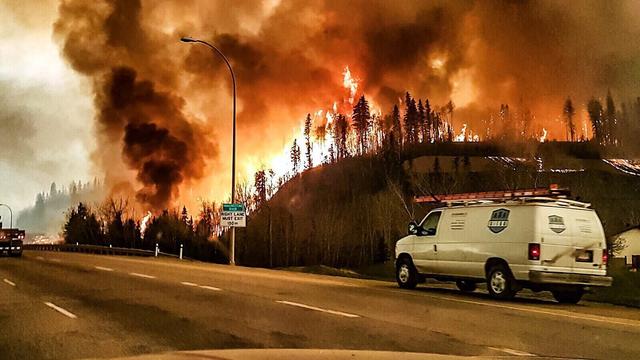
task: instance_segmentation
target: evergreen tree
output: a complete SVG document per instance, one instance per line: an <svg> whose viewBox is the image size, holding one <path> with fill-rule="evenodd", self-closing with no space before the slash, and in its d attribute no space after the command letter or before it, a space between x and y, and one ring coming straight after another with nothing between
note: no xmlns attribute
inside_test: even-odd
<svg viewBox="0 0 640 360"><path fill-rule="evenodd" d="M107 239L109 244L118 247L122 247L125 245L124 240L125 235L124 230L124 226L123 215L122 211L116 211L111 215L113 216L108 223L106 231Z"/></svg>
<svg viewBox="0 0 640 360"><path fill-rule="evenodd" d="M305 121L304 127L305 147L305 169L309 169L313 167L312 155L311 132L312 120L310 114L307 114Z"/></svg>
<svg viewBox="0 0 640 360"><path fill-rule="evenodd" d="M334 129L334 142L336 146L335 153L336 151L336 159L341 159L349 156L349 152L347 146L347 141L348 137L349 127L346 116L342 114L337 114L335 118Z"/></svg>
<svg viewBox="0 0 640 360"><path fill-rule="evenodd" d="M423 142L431 143L433 140L433 116L431 107L430 103L428 99L426 99L425 104L425 110L424 108L425 115L424 120L425 122L423 126L425 130L424 137L425 135L425 139L423 139Z"/></svg>
<svg viewBox="0 0 640 360"><path fill-rule="evenodd" d="M402 149L402 130L399 109L397 105L394 105L391 115L392 121L392 130L394 142L393 145L398 149Z"/></svg>
<svg viewBox="0 0 640 360"><path fill-rule="evenodd" d="M426 142L427 134L427 124L425 112L424 105L422 105L422 99L418 99L418 116L417 120L418 124L417 125L420 130L420 142Z"/></svg>
<svg viewBox="0 0 640 360"><path fill-rule="evenodd" d="M325 124L320 124L322 125L318 125L315 129L315 137L317 141L323 146L326 140L327 129L327 125Z"/></svg>
<svg viewBox="0 0 640 360"><path fill-rule="evenodd" d="M50 198L54 198L57 197L58 193L56 183L54 182L52 182L50 188L49 196Z"/></svg>
<svg viewBox="0 0 640 360"><path fill-rule="evenodd" d="M267 181L266 174L265 170L260 170L255 173L254 180L255 193L254 196L254 202L257 210L267 201Z"/></svg>
<svg viewBox="0 0 640 360"><path fill-rule="evenodd" d="M134 248L141 246L140 241L140 237L141 237L139 228L136 223L133 219L129 219L124 223L123 230L123 246L127 247Z"/></svg>
<svg viewBox="0 0 640 360"><path fill-rule="evenodd" d="M63 228L63 234L66 243L94 244L95 245L102 244L103 240L102 234L102 230L95 214L86 207L83 203L79 203L77 207L72 209L67 215L67 220Z"/></svg>
<svg viewBox="0 0 640 360"><path fill-rule="evenodd" d="M610 91L608 91L606 99L606 107L605 114L603 118L603 131L605 134L605 142L608 144L617 144L617 122L615 105Z"/></svg>
<svg viewBox="0 0 640 360"><path fill-rule="evenodd" d="M442 120L439 112L434 112L432 117L433 135L433 140L436 141L442 141Z"/></svg>
<svg viewBox="0 0 640 360"><path fill-rule="evenodd" d="M299 173L300 168L301 156L301 152L300 148L297 143L297 139L294 139L290 152L290 157L292 165L292 171L295 177L295 175Z"/></svg>
<svg viewBox="0 0 640 360"><path fill-rule="evenodd" d="M186 207L187 206L183 206L183 208L181 214L181 218L180 218L182 223L186 225L188 224L189 218L188 213Z"/></svg>
<svg viewBox="0 0 640 360"><path fill-rule="evenodd" d="M356 131L357 138L358 148L359 153L362 154L366 153L368 149L368 141L371 118L369 106L367 101L364 95L362 95L354 107L352 115L353 125Z"/></svg>
<svg viewBox="0 0 640 360"><path fill-rule="evenodd" d="M417 127L418 113L415 100L411 96L409 92L406 92L405 97L405 112L404 116L405 136L405 142L411 144L415 144L417 141Z"/></svg>
<svg viewBox="0 0 640 360"><path fill-rule="evenodd" d="M569 135L568 139L572 142L576 140L576 135L575 137L576 130L573 118L575 114L575 109L570 98L567 98L564 105L563 112L565 118L567 129Z"/></svg>
<svg viewBox="0 0 640 360"><path fill-rule="evenodd" d="M328 162L330 163L334 163L336 160L336 152L334 144L331 144L328 151L329 152L328 157Z"/></svg>
<svg viewBox="0 0 640 360"><path fill-rule="evenodd" d="M602 117L603 111L600 101L592 99L588 102L587 109L592 126L594 139L599 144L603 144L604 140L603 125Z"/></svg>

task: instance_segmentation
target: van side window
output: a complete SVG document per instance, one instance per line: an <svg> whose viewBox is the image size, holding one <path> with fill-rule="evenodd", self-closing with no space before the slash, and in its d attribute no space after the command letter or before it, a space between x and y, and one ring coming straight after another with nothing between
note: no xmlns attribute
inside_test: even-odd
<svg viewBox="0 0 640 360"><path fill-rule="evenodd" d="M431 236L436 235L438 223L441 215L440 211L436 212L434 212L428 215L423 222L421 228L422 226L423 231L422 235L424 235Z"/></svg>

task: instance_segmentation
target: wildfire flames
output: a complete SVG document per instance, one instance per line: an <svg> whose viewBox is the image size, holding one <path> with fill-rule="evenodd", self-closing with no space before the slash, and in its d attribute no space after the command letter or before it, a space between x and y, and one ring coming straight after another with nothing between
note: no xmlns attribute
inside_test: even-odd
<svg viewBox="0 0 640 360"><path fill-rule="evenodd" d="M547 139L547 135L548 133L546 129L544 127L542 130L542 134L539 140L541 142L545 142Z"/></svg>
<svg viewBox="0 0 640 360"><path fill-rule="evenodd" d="M343 86L347 89L349 90L349 104L353 104L357 92L358 86L358 81L352 77L351 73L348 66L344 69L343 76ZM334 105L336 104L335 102Z"/></svg>
<svg viewBox="0 0 640 360"><path fill-rule="evenodd" d="M140 228L141 236L144 236L145 233L147 228L147 225L150 220L152 216L152 214L149 210L146 215L141 219L140 224Z"/></svg>
<svg viewBox="0 0 640 360"><path fill-rule="evenodd" d="M238 179L251 180L256 169L267 167L282 175L291 169L289 149L294 138L301 147L305 142L303 121L307 113L312 113L313 164L323 163L333 145L330 135L338 114L350 115L358 98L365 94L375 119L388 115L407 90L417 99L427 99L442 116L443 127L454 141L479 141L496 135L499 117L504 125L528 122L526 137L543 141L565 133L557 119L568 96L581 105L600 93L604 84L621 95L636 94L637 83L624 76L635 69L634 61L621 61L619 67L611 68L610 59L636 59L640 48L640 37L630 37L621 45L618 34L635 33L638 23L625 3L594 2L577 11L571 2L408 2L403 6L388 6L387 2L335 1L234 1L232 11L225 2L182 3L133 0L101 0L89 7L85 0L66 0L60 4L53 34L71 68L87 78L94 94L96 150L92 161L104 172L106 185L114 194L136 198L143 211L184 204L194 209L197 197L219 199L229 198L231 133L231 95L229 75L220 58L198 44L180 44L180 36L195 36L214 43L229 57L238 79ZM577 138L590 138L585 111L576 111ZM600 43L616 44L614 53ZM590 49L590 57L584 58L583 49ZM603 10L609 15L603 23Z"/></svg>

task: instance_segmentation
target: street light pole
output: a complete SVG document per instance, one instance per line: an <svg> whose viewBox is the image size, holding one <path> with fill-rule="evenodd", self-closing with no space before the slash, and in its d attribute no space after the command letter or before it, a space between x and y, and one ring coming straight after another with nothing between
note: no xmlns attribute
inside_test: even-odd
<svg viewBox="0 0 640 360"><path fill-rule="evenodd" d="M235 178L236 173L235 169L236 165L236 78L230 63L226 56L215 46L205 41L188 37L183 37L179 40L186 43L199 43L208 47L220 56L226 64L231 74L232 81L233 95L232 142L232 169L231 192L231 202L235 204L236 194L235 187L236 183ZM230 252L230 265L235 265L235 227L231 227Z"/></svg>
<svg viewBox="0 0 640 360"><path fill-rule="evenodd" d="M10 228L13 228L12 224L13 214L12 210L8 205L0 203L0 206L4 206L9 210L10 214Z"/></svg>

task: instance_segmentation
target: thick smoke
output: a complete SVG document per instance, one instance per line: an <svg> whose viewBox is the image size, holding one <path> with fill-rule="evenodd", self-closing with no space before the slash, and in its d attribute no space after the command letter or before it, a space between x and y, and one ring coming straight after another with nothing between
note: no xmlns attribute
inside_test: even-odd
<svg viewBox="0 0 640 360"><path fill-rule="evenodd" d="M157 209L172 205L179 196L180 186L201 179L207 168L208 161L217 154L216 148L207 137L209 132L203 124L184 112L184 100L170 87L176 80L171 68L164 68L150 49L154 45L153 36L147 34L140 25L141 5L138 1L128 1L91 5L81 1L63 3L60 8L60 18L56 26L57 34L64 37L64 53L76 70L93 78L94 85L99 147L94 157L105 171L108 184L116 194L136 191L136 197L143 206Z"/></svg>
<svg viewBox="0 0 640 360"><path fill-rule="evenodd" d="M201 46L179 44L177 38L188 35L215 43L230 58L238 78L239 110L239 164L259 163L280 150L307 112L329 108L334 101L346 98L341 75L346 65L360 81L360 91L388 112L407 89L416 97L429 98L432 104L443 105L452 99L457 106L454 121L458 129L463 122L478 126L504 102L512 109L531 110L538 127L551 128L551 137L560 137L562 104L569 95L581 111L589 97L604 95L608 89L620 100L639 94L640 24L635 19L640 7L635 2L571 1L286 1L196 1L165 2L122 0L88 2L81 0L62 1L56 32L64 54L74 68L94 80L99 127L99 149L96 159L113 185L131 182L143 201L154 206L165 205L176 199L180 188L207 195L226 184L229 154L230 110L229 74L219 59ZM210 143L219 144L225 156L217 159Z"/></svg>
<svg viewBox="0 0 640 360"><path fill-rule="evenodd" d="M177 187L186 178L199 179L203 174L205 155L200 146L204 143L200 129L185 118L181 110L181 101L170 94L156 91L151 82L137 80L135 71L129 68L114 68L103 92L109 95L102 104L101 122L106 128L121 132L124 125L123 148L122 155L127 165L137 171L137 180L145 186L137 193L138 199L157 208L168 205L177 195ZM169 130L169 125L174 130Z"/></svg>

